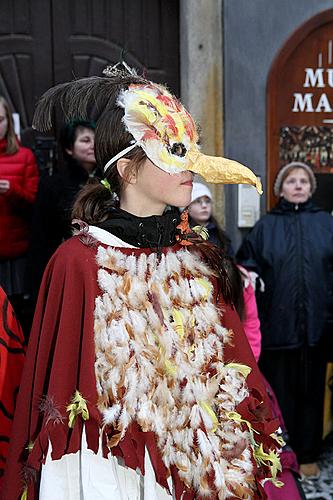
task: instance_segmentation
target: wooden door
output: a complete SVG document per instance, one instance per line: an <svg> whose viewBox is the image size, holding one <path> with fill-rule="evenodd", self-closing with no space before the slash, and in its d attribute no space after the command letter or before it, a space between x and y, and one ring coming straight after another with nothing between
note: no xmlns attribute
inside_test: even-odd
<svg viewBox="0 0 333 500"><path fill-rule="evenodd" d="M76 78L101 74L102 69L108 64L113 64L124 58L128 64L143 72L150 78L158 82L166 83L175 94L179 95L180 88L179 67L179 0L0 0L0 93L6 97L12 106L13 110L19 113L21 120L23 143L35 149L41 168L47 166L47 156L54 156L55 145L52 140L37 136L31 134L31 123L36 102L42 93L53 85Z"/></svg>
<svg viewBox="0 0 333 500"><path fill-rule="evenodd" d="M69 2L65 0L57 0L52 3L53 35L54 83L66 81L74 77L81 77L101 74L102 69L108 64L113 64L117 62L123 57L129 65L145 72L152 80L168 84L173 92L179 95L179 13L178 0L125 0L121 1L97 0L73 0Z"/></svg>
<svg viewBox="0 0 333 500"><path fill-rule="evenodd" d="M39 96L53 83L52 70L52 50L50 4L49 0L35 0L28 2L24 0L0 0L0 92L10 103L14 111L19 112L23 130L31 125L35 103ZM40 15L36 15L37 11Z"/></svg>

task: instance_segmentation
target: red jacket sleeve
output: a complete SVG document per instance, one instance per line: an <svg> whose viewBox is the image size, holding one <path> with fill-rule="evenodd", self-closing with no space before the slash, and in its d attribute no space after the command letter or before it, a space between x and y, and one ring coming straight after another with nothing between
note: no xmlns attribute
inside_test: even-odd
<svg viewBox="0 0 333 500"><path fill-rule="evenodd" d="M39 179L39 175L35 157L31 150L27 148L21 148L25 150L21 152L25 154L24 155L24 172L22 185L16 182L12 181L11 182L9 190L5 194L6 197L16 202L19 201L25 203L23 204L32 205L35 201L37 193Z"/></svg>

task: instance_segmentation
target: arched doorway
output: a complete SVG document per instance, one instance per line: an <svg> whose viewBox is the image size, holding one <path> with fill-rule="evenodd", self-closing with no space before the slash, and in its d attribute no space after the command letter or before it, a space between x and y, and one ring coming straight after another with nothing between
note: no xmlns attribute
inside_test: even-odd
<svg viewBox="0 0 333 500"><path fill-rule="evenodd" d="M276 202L273 192L273 182L279 168L290 161L303 161L312 166L319 185L316 196L318 203L329 211L333 211L333 54L333 8L320 13L305 23L293 33L278 53L273 63L268 77L267 94L267 187L267 205L270 209Z"/></svg>

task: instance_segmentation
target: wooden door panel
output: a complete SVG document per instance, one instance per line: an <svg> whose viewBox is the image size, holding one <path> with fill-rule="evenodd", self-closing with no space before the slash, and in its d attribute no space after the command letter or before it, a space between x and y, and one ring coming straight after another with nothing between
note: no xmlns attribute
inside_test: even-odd
<svg viewBox="0 0 333 500"><path fill-rule="evenodd" d="M49 149L54 146L51 139L44 140L38 133L37 139L31 128L31 124L36 102L41 95L50 87L58 83L85 76L100 75L106 65L118 62L123 56L127 63L143 72L153 80L168 84L171 90L178 95L180 90L179 67L179 0L0 0L0 94L7 98L13 109L20 114L22 143L35 149L42 170L48 162L47 157Z"/></svg>
<svg viewBox="0 0 333 500"><path fill-rule="evenodd" d="M32 118L36 101L45 90L55 84L69 79L99 74L107 64L118 62L123 54L128 63L145 72L151 79L168 84L173 92L179 95L179 0L125 0L121 2L117 0L76 0L69 2L65 0L0 0L0 91L9 101L15 111L19 112L23 130L31 125Z"/></svg>
<svg viewBox="0 0 333 500"><path fill-rule="evenodd" d="M34 103L32 88L33 88L33 80L31 70L33 63L31 54L26 54L12 55L5 54L0 56L0 83L1 93L7 98L10 103L12 108L20 113L21 126L24 128L28 127L33 113Z"/></svg>
<svg viewBox="0 0 333 500"><path fill-rule="evenodd" d="M32 0L28 2L24 0L0 0L0 93L6 97L14 110L20 114L21 124L23 131L31 125L36 99L52 84L52 61L50 31L50 0ZM35 14L42 12L43 20Z"/></svg>
<svg viewBox="0 0 333 500"><path fill-rule="evenodd" d="M124 2L100 0L72 1L58 0L52 3L52 11L54 39L54 75L55 83L62 82L72 78L99 74L106 65L118 62L123 54L126 61L140 70L146 71L148 77L154 80L167 83L175 93L179 94L179 12L178 0L124 0Z"/></svg>

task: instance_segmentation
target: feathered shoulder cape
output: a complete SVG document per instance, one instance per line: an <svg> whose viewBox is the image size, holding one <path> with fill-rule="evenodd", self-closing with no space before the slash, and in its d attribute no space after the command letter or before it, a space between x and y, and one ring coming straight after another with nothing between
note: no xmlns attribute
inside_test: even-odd
<svg viewBox="0 0 333 500"><path fill-rule="evenodd" d="M7 500L17 500L24 490L29 500L38 496L38 475L51 441L53 460L79 450L84 425L88 448L97 453L101 431L104 457L111 449L113 455L120 457L129 468L144 470L144 449L148 449L157 481L167 489L167 476L172 476L177 499L190 500L204 496L211 498L265 498L259 481L275 472L278 464L275 452L278 446L273 434L277 426L270 418L269 405L258 369L236 313L217 298L215 279L201 259L179 245L165 249L160 257L149 249L115 248L98 245L87 237L75 236L61 246L50 261L42 282L18 400L3 494Z"/></svg>

